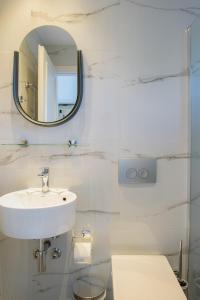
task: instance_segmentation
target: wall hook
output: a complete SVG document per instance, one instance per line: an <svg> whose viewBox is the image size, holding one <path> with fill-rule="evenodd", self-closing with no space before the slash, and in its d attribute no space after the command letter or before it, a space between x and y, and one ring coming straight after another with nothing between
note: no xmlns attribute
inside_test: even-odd
<svg viewBox="0 0 200 300"><path fill-rule="evenodd" d="M69 139L68 144L69 149L70 147L74 147L78 146L77 140L70 140Z"/></svg>

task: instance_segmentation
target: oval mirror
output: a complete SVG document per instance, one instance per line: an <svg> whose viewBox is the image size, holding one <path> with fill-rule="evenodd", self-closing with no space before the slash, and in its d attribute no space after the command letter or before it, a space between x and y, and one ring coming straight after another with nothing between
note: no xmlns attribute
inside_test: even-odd
<svg viewBox="0 0 200 300"><path fill-rule="evenodd" d="M42 26L33 30L25 37L20 46L19 51L15 51L14 56L13 83L13 94L16 105L19 111L25 118L34 123L43 126L55 126L64 123L73 117L78 110L80 106L82 98L83 83L82 68L82 59L81 52L77 47L71 35L61 28L54 26Z"/></svg>

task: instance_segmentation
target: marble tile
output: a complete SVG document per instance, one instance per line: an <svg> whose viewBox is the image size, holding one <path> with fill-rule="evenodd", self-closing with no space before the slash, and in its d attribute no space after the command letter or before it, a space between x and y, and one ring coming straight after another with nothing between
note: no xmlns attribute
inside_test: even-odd
<svg viewBox="0 0 200 300"><path fill-rule="evenodd" d="M153 82L153 83L144 86L140 85L124 89L123 95L124 97L123 105L120 105L121 138L121 147L134 149L135 153L144 152L148 152L149 155L158 151L170 153L180 153L183 151L187 152L187 98L182 95L182 90L185 82L177 78L170 80ZM132 131L128 129L132 127ZM132 112L130 115L130 109ZM164 124L161 127L160 124Z"/></svg>
<svg viewBox="0 0 200 300"><path fill-rule="evenodd" d="M22 241L0 237L0 300L54 299L65 300L72 297L72 282L82 274L101 277L108 287L108 300L112 299L110 260L111 253L147 253L166 254L173 268L177 268L177 252L179 240L183 239L185 256L184 271L187 272L188 195L188 167L190 155L188 144L188 71L186 46L187 42L186 29L200 13L200 3L196 0L107 0L96 1L90 0L48 1L34 0L13 0L0 3L0 34L1 38L0 53L0 128L0 194L42 184L37 176L39 169L44 166L50 166L50 186L67 187L77 193L78 198L76 223L74 230L90 229L94 238L92 260L92 265L81 266L73 264L73 248L71 242L71 233L61 236L55 241L55 245L62 248L63 254L61 260L53 261L48 256L48 270L46 274L38 274L35 261L32 256L33 249L38 246L38 241ZM84 96L80 110L70 122L56 128L44 128L33 125L19 115L12 100L12 69L13 51L18 49L23 38L33 28L46 24L60 26L70 33L83 53L84 65ZM118 159L123 158L136 158L151 157L158 159L158 179L156 185L128 186L118 185ZM69 149L67 145L69 139L77 139L78 147ZM200 149L197 142L194 163L198 160ZM24 138L28 140L29 145L25 147L19 145ZM198 199L199 191L197 187L192 198ZM198 59L195 59L193 68L198 70Z"/></svg>

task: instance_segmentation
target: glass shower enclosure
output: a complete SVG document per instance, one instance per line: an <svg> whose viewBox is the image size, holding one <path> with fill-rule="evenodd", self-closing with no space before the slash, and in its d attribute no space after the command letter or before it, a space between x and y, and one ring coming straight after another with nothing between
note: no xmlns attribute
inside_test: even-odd
<svg viewBox="0 0 200 300"><path fill-rule="evenodd" d="M191 112L191 161L190 170L191 174L190 197L190 237L189 260L189 274L188 279L189 283L188 298L190 300L200 300L200 20L196 19L192 25L190 29L190 90Z"/></svg>

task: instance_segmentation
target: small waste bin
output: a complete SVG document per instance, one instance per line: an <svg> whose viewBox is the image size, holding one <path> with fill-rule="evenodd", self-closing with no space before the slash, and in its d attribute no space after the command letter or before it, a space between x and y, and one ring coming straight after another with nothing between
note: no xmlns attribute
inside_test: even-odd
<svg viewBox="0 0 200 300"><path fill-rule="evenodd" d="M84 299L91 300L105 300L106 296L106 292L105 285L103 281L95 277L86 276L82 276L75 281L73 285L73 294L74 300L86 300Z"/></svg>

